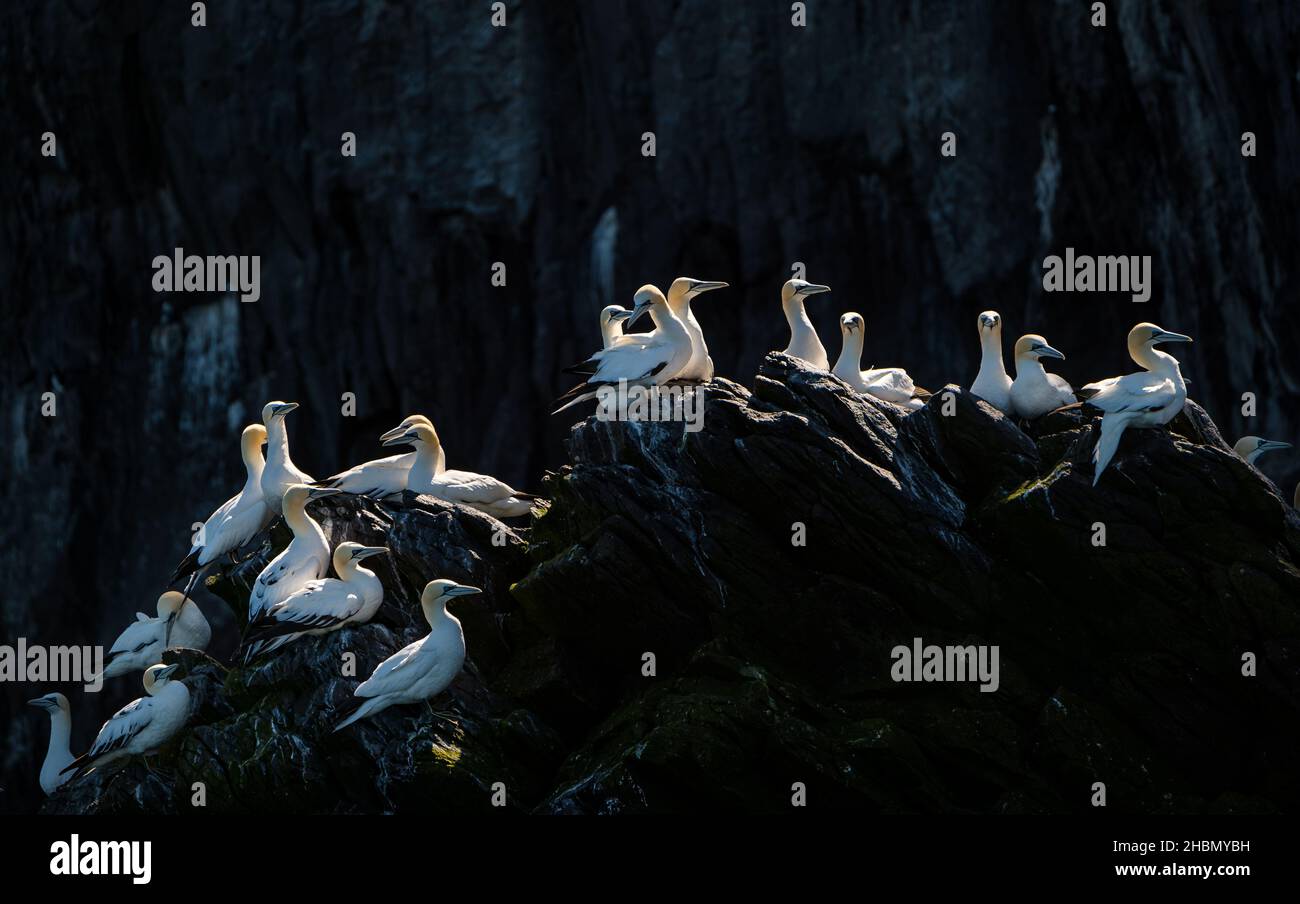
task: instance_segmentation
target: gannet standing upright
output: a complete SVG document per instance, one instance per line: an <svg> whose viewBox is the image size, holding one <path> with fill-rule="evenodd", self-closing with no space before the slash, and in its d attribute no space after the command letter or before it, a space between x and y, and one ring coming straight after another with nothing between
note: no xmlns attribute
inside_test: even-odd
<svg viewBox="0 0 1300 904"><path fill-rule="evenodd" d="M106 679L143 670L160 660L165 649L183 647L205 651L211 637L211 628L196 603L179 591L167 591L157 600L157 618L152 618L138 611L137 620L129 625L117 638L110 649L101 678Z"/></svg>
<svg viewBox="0 0 1300 904"><path fill-rule="evenodd" d="M804 300L812 295L831 291L829 286L810 283L801 279L790 279L782 286L782 307L790 329L791 338L783 354L800 358L820 370L829 370L829 361L826 351L805 311Z"/></svg>
<svg viewBox="0 0 1300 904"><path fill-rule="evenodd" d="M923 407L923 402L915 397L916 387L910 376L901 368L884 368L861 371L860 364L865 332L864 319L857 312L848 312L841 317L842 345L840 354L832 373L852 387L855 391L914 409Z"/></svg>
<svg viewBox="0 0 1300 904"><path fill-rule="evenodd" d="M1263 454L1270 451L1291 448L1292 444L1286 442L1266 440L1256 436L1245 436L1238 440L1233 447L1234 452L1248 463L1254 465L1258 458Z"/></svg>
<svg viewBox="0 0 1300 904"><path fill-rule="evenodd" d="M692 350L690 336L685 326L671 310L664 295L657 287L647 284L639 289L634 297L635 305L628 322L634 321L647 310L655 324L655 329L646 334L627 334L581 363L564 369L568 373L588 376L586 381L571 388L556 401L564 402L553 414L597 396L598 387L623 383L645 386L661 385L675 379L690 361Z"/></svg>
<svg viewBox="0 0 1300 904"><path fill-rule="evenodd" d="M170 583L194 573L194 577L188 585L186 596L201 578L205 569L221 555L234 552L243 546L268 525L274 517L262 493L261 480L264 468L261 446L266 442L268 431L263 425L255 424L246 427L241 434L241 455L246 471L246 480L241 490L211 514L203 526L200 536L203 542L194 544L184 560L177 566Z"/></svg>
<svg viewBox="0 0 1300 904"><path fill-rule="evenodd" d="M145 670L143 682L148 696L136 699L119 710L103 724L90 750L63 768L62 772L70 772L79 777L94 768L133 754L150 754L163 745L185 725L189 711L189 691L181 680L171 678L180 666L156 664Z"/></svg>
<svg viewBox="0 0 1300 904"><path fill-rule="evenodd" d="M253 623L273 606L304 587L309 582L324 577L330 562L329 544L320 525L307 514L305 508L309 501L338 494L338 488L314 487L298 484L290 487L284 494L282 507L285 521L293 533L293 538L287 547L269 562L257 578L249 598L248 621Z"/></svg>
<svg viewBox="0 0 1300 904"><path fill-rule="evenodd" d="M621 337L625 335L623 331L625 323L631 315L631 311L619 305L611 304L602 309L599 316L599 322L602 338L603 348L607 349Z"/></svg>
<svg viewBox="0 0 1300 904"><path fill-rule="evenodd" d="M287 402L272 401L263 408L263 418L267 431L267 458L260 482L264 498L273 515L282 515L282 501L285 491L294 484L311 484L315 482L313 478L295 466L290 457L287 433L284 421L286 415L298 407L296 402Z"/></svg>
<svg viewBox="0 0 1300 904"><path fill-rule="evenodd" d="M1020 337L1015 346L1015 362L1016 376L1009 393L1011 411L1015 416L1029 420L1038 418L1063 406L1074 404L1076 400L1073 390L1063 378L1045 371L1040 359L1046 357L1064 360L1066 356L1049 345L1042 336L1031 334Z"/></svg>
<svg viewBox="0 0 1300 904"><path fill-rule="evenodd" d="M537 497L516 490L497 478L471 472L452 470L436 471L435 465L441 453L441 444L435 429L427 424L415 424L404 433L390 438L383 445L409 444L416 448L415 460L408 473L406 489L418 494L430 495L443 500L468 506L499 518L516 517L528 515Z"/></svg>
<svg viewBox="0 0 1300 904"><path fill-rule="evenodd" d="M66 696L56 692L28 701L28 705L43 709L48 713L50 721L50 733L47 751L39 775L40 786L46 795L51 795L71 777L64 770L74 761L69 746L71 727L70 706Z"/></svg>
<svg viewBox="0 0 1300 904"><path fill-rule="evenodd" d="M1171 355L1155 349L1155 345L1165 342L1193 342L1189 336L1166 331L1152 323L1140 323L1130 330L1127 341L1130 356L1144 371L1120 377L1113 377L1085 385L1083 391L1097 391L1085 402L1104 411L1098 442L1092 455L1095 466L1094 487L1114 454L1123 432L1127 427L1157 427L1168 423L1182 410L1187 394L1185 381L1181 374L1178 361Z"/></svg>
<svg viewBox="0 0 1300 904"><path fill-rule="evenodd" d="M970 388L971 393L992 405L1004 414L1011 414L1010 394L1012 381L1006 372L1003 360L1001 337L1002 333L1002 319L997 311L984 311L976 318L981 347L981 364L976 378Z"/></svg>
<svg viewBox="0 0 1300 904"><path fill-rule="evenodd" d="M313 485L317 486L332 487L346 493L380 499L400 494L405 489L407 474L415 460L415 453L405 453L369 461ZM428 418L419 414L408 416L398 427L381 434L380 441L386 440L405 431L415 424L432 425ZM445 469L445 461L440 457L437 463L437 474Z"/></svg>
<svg viewBox="0 0 1300 904"><path fill-rule="evenodd" d="M700 326L691 309L691 300L704 292L727 287L727 282L710 282L680 276L672 283L666 296L667 304L677 318L685 327L691 342L691 355L687 364L674 379L701 382L710 382L714 374L714 367Z"/></svg>
<svg viewBox="0 0 1300 904"><path fill-rule="evenodd" d="M363 559L388 552L386 547L369 547L350 541L339 544L332 556L334 569L340 579L324 578L312 581L274 606L251 625L246 638L245 662L262 653L270 652L304 634L319 635L340 629L347 625L369 622L383 601L383 587L375 572L360 566Z"/></svg>
<svg viewBox="0 0 1300 904"><path fill-rule="evenodd" d="M480 593L480 589L440 578L427 584L422 593L421 607L431 630L427 636L405 647L381 663L367 680L354 689L354 697L342 710L350 713L333 730L338 731L354 722L397 704L420 702L435 696L447 688L462 668L467 653L460 621L446 610L448 602L456 597Z"/></svg>

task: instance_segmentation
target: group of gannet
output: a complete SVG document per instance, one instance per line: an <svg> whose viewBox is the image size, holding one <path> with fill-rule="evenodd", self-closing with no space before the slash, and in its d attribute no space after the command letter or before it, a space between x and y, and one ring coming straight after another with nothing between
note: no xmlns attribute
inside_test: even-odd
<svg viewBox="0 0 1300 904"><path fill-rule="evenodd" d="M165 649L207 649L212 629L191 595L196 584L227 557L237 563L237 554L280 515L293 538L259 573L250 592L243 655L245 661L270 653L299 638L320 635L370 621L383 603L383 586L375 572L363 566L365 560L388 552L388 548L343 541L332 551L323 527L306 511L312 501L346 493L387 500L407 490L473 508L501 519L527 515L539 499L488 475L446 469L443 449L431 420L414 414L379 438L383 445L410 444L416 451L367 462L319 482L293 464L284 417L297 408L297 403L274 401L263 407L263 424L250 425L242 431L240 449L247 477L241 491L221 505L202 525L191 548L173 574L172 583L186 580L184 591L167 590L157 602L157 618L140 613L113 643L101 679L143 671L146 695L127 704L104 723L88 753L74 759L70 751L71 715L67 697L55 692L29 702L49 713L52 733L39 781L47 795L72 777L126 756L155 752L186 724L190 694L175 669L159 662ZM398 703L416 702L441 694L461 669L466 655L459 621L446 609L449 599L482 592L477 588L440 578L425 585L421 604L431 632L378 665L370 679L360 684L339 728ZM327 577L331 563L337 578Z"/></svg>
<svg viewBox="0 0 1300 904"><path fill-rule="evenodd" d="M146 695L125 706L104 723L88 753L76 758L70 752L71 714L67 698L55 692L29 702L50 714L50 742L40 774L41 788L49 794L69 778L128 755L153 753L181 729L188 718L189 692L172 667L157 662L167 648L207 649L212 631L190 594L198 582L257 537L278 517L282 517L293 538L259 573L251 590L242 650L245 661L270 653L299 638L320 635L371 620L384 602L383 583L363 562L388 552L387 548L342 541L332 551L325 532L306 510L312 501L343 493L388 501L410 490L502 518L527 516L539 500L491 476L447 469L445 453L433 423L424 415L412 415L379 437L382 446L410 445L414 451L365 462L319 482L292 463L285 420L297 403L274 401L263 407L262 422L243 429L239 448L247 476L243 487L205 521L170 582L187 581L183 592L169 589L158 601L156 618L140 613L112 644L103 679L143 670ZM1142 371L1089 383L1076 392L1061 376L1044 370L1043 359L1066 360L1041 334L1023 334L1014 345L1015 378L1008 375L1003 362L1001 315L986 310L977 316L981 363L969 392L1005 415L1028 422L1062 409L1088 404L1103 413L1093 456L1095 486L1112 459L1125 429L1166 426L1183 408L1188 390L1177 360L1155 346L1193 340L1150 323L1138 323L1128 334L1128 353ZM611 303L598 313L601 348L566 371L584 379L559 398L559 412L594 397L602 387L624 383L647 387L710 382L715 368L691 302L703 293L728 287L728 283L681 277L672 282L666 295L650 283L636 290L631 310ZM438 578L424 586L420 602L430 633L387 658L353 692L334 731L395 705L429 700L446 690L463 666L467 652L460 621L446 609L453 599L482 592L477 588ZM900 367L861 368L867 321L852 310L840 316L842 348L833 368L804 306L806 299L832 291L828 286L792 278L781 287L781 305L791 335L784 353L834 377L856 393L914 411L930 396ZM1291 445L1248 435L1233 448L1250 465L1263 453ZM626 332L647 312L654 326L648 333Z"/></svg>

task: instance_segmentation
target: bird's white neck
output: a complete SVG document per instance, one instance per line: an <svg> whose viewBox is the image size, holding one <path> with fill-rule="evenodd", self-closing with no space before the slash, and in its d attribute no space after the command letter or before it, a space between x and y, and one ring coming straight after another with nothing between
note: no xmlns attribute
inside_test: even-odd
<svg viewBox="0 0 1300 904"><path fill-rule="evenodd" d="M1046 381L1047 377L1045 369L1037 356L1032 354L1016 355L1015 364L1017 380L1022 378Z"/></svg>
<svg viewBox="0 0 1300 904"><path fill-rule="evenodd" d="M1133 351L1131 356L1135 362L1150 372L1169 375L1179 372L1179 362L1173 356L1148 345L1144 344Z"/></svg>
<svg viewBox="0 0 1300 904"><path fill-rule="evenodd" d="M445 471L445 457L440 442L436 441L429 443L418 441L413 444L416 455L409 474L408 482L425 483Z"/></svg>
<svg viewBox="0 0 1300 904"><path fill-rule="evenodd" d="M864 341L862 333L856 330L843 332L842 346L840 354L833 369L833 373L838 376L844 373L860 374L861 370L860 364Z"/></svg>
<svg viewBox="0 0 1300 904"><path fill-rule="evenodd" d="M689 339L689 334L684 324L665 303L656 303L648 309L657 331L670 338Z"/></svg>
<svg viewBox="0 0 1300 904"><path fill-rule="evenodd" d="M71 721L70 714L60 706L50 713L51 730L46 759L61 757L70 758L70 743Z"/></svg>
<svg viewBox="0 0 1300 904"><path fill-rule="evenodd" d="M981 332L981 372L990 367L994 373L1006 375L1002 353L1001 330L996 328L987 332Z"/></svg>
<svg viewBox="0 0 1300 904"><path fill-rule="evenodd" d="M289 504L283 505L283 514L285 522L289 526L295 537L308 535L318 528L315 522L306 512L305 503L299 505Z"/></svg>
<svg viewBox="0 0 1300 904"><path fill-rule="evenodd" d="M267 426L267 461L273 461L279 464L283 464L289 462L289 453L287 432L282 418L276 417Z"/></svg>
<svg viewBox="0 0 1300 904"><path fill-rule="evenodd" d="M448 597L442 596L431 602L421 604L427 622L433 630L441 624L449 621L459 625L459 620L447 610Z"/></svg>
<svg viewBox="0 0 1300 904"><path fill-rule="evenodd" d="M265 464L261 449L260 441L245 443L242 453L242 458L246 471L246 486L256 485L260 480Z"/></svg>

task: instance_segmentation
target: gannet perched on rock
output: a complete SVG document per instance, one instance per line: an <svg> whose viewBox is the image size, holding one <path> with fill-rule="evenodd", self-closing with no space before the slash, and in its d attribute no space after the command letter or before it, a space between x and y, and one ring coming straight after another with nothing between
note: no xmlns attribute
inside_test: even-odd
<svg viewBox="0 0 1300 904"><path fill-rule="evenodd" d="M369 461L313 485L336 488L345 493L380 499L400 494L405 488L407 475L417 456L412 452ZM409 416L397 427L382 434L379 438L383 441L400 434L415 424L432 425L427 417L417 414ZM438 473L446 469L439 450Z"/></svg>
<svg viewBox="0 0 1300 904"><path fill-rule="evenodd" d="M829 363L826 351L805 311L804 300L809 296L831 291L828 286L813 284L801 279L791 279L782 286L782 307L790 329L791 337L784 354L800 358L820 370L829 370Z"/></svg>
<svg viewBox="0 0 1300 904"><path fill-rule="evenodd" d="M63 693L52 693L29 701L28 705L40 708L48 713L50 721L50 733L48 747L39 775L40 786L46 795L52 794L71 777L64 770L74 761L69 746L71 728L70 705Z"/></svg>
<svg viewBox="0 0 1300 904"><path fill-rule="evenodd" d="M240 492L221 505L204 523L200 537L203 542L194 544L185 558L177 567L171 579L171 584L195 572L195 577L189 584L186 596L200 578L204 570L221 555L234 552L246 544L269 524L274 516L262 493L261 480L264 468L261 446L266 442L268 430L260 424L246 426L241 435L241 455L246 471L246 480Z"/></svg>
<svg viewBox="0 0 1300 904"><path fill-rule="evenodd" d="M211 628L196 603L180 592L167 590L157 601L157 617L152 618L137 611L137 619L120 634L110 649L102 676L105 679L144 670L161 659L163 650L178 647L205 650L211 638Z"/></svg>
<svg viewBox="0 0 1300 904"><path fill-rule="evenodd" d="M644 386L661 385L675 379L691 360L692 346L687 328L674 314L662 292L654 286L646 284L634 296L634 307L628 322L634 321L647 310L655 323L655 329L646 334L626 334L610 346L595 353L586 361L565 369L569 373L587 376L587 380L569 390L556 401L564 402L554 413L595 397L600 386L616 386L621 382Z"/></svg>
<svg viewBox="0 0 1300 904"><path fill-rule="evenodd" d="M267 433L267 457L260 481L264 498L273 515L282 515L281 505L285 491L294 484L313 484L315 480L295 466L290 457L284 417L298 407L298 403L273 401L264 406L263 418Z"/></svg>
<svg viewBox="0 0 1300 904"><path fill-rule="evenodd" d="M921 408L924 404L922 400L916 397L916 386L905 370L901 368L884 368L861 371L860 364L865 332L864 319L857 312L848 312L841 317L842 345L840 354L832 373L852 387L855 391L913 409Z"/></svg>
<svg viewBox="0 0 1300 904"><path fill-rule="evenodd" d="M184 726L188 718L190 698L188 690L182 681L171 678L180 666L156 664L145 670L143 682L148 696L136 699L119 710L102 726L90 750L63 768L62 772L70 772L79 777L92 769L134 754L148 755L162 746Z"/></svg>
<svg viewBox="0 0 1300 904"><path fill-rule="evenodd" d="M1039 359L1046 357L1064 360L1066 356L1049 345L1042 336L1032 334L1020 337L1015 346L1015 362L1016 376L1011 386L1009 396L1011 411L1015 416L1029 420L1036 419L1059 408L1076 403L1076 397L1068 382L1059 376L1045 371Z"/></svg>
<svg viewBox="0 0 1300 904"><path fill-rule="evenodd" d="M603 348L607 349L624 335L624 325L631 315L631 311L619 305L611 304L602 309L599 316L599 322L602 338Z"/></svg>
<svg viewBox="0 0 1300 904"><path fill-rule="evenodd" d="M338 731L358 720L379 712L393 705L419 702L436 696L448 687L462 668L467 653L460 621L446 610L448 602L456 597L481 593L480 589L440 578L427 584L421 596L421 607L431 630L427 636L405 647L381 663L368 679L355 689L354 696L342 710L351 712L333 730Z"/></svg>
<svg viewBox="0 0 1300 904"><path fill-rule="evenodd" d="M1155 427L1167 424L1181 411L1187 397L1186 386L1177 361L1173 356L1155 349L1156 344L1167 342L1193 342L1189 336L1166 331L1152 323L1140 323L1132 328L1128 335L1127 343L1130 356L1144 371L1120 377L1113 377L1085 385L1082 390L1096 392L1085 402L1104 411L1098 443L1092 456L1095 465L1094 486L1114 455L1123 432L1128 427Z"/></svg>
<svg viewBox="0 0 1300 904"><path fill-rule="evenodd" d="M977 329L980 337L981 351L981 364L975 380L970 387L971 393L987 402L1005 414L1012 414L1010 396L1012 381L1005 371L1002 350L1002 317L995 311L984 311L977 317Z"/></svg>
<svg viewBox="0 0 1300 904"><path fill-rule="evenodd" d="M1254 465L1259 457L1266 452L1276 450L1291 448L1292 444L1286 442L1266 440L1255 436L1245 436L1238 440L1233 447L1234 452L1248 463Z"/></svg>
<svg viewBox="0 0 1300 904"><path fill-rule="evenodd" d="M387 547L369 547L350 541L339 544L333 553L332 562L339 579L325 578L308 582L304 587L274 606L251 625L247 637L246 661L262 653L271 651L305 634L318 635L337 630L347 625L368 622L378 610L383 600L383 587L376 573L359 565L364 559L387 552Z"/></svg>
<svg viewBox="0 0 1300 904"><path fill-rule="evenodd" d="M298 484L290 487L284 494L282 507L285 521L293 533L293 538L288 546L269 562L257 578L249 598L248 621L254 622L275 605L313 581L324 577L330 563L330 552L328 542L321 527L306 513L305 507L309 501L338 494L340 489L324 487L314 487Z"/></svg>
<svg viewBox="0 0 1300 904"><path fill-rule="evenodd" d="M700 326L691 309L691 300L704 292L729 287L727 282L712 282L679 276L671 285L666 297L667 304L678 320L685 326L691 345L691 356L685 367L673 379L700 382L708 382L713 379L714 367Z"/></svg>
<svg viewBox="0 0 1300 904"><path fill-rule="evenodd" d="M428 424L415 424L403 433L389 438L383 445L409 444L416 448L415 461L408 473L406 489L418 494L430 495L443 500L468 506L499 518L517 517L529 514L536 496L518 491L494 477L465 471L451 470L437 471L436 466L441 456L441 444L435 429Z"/></svg>

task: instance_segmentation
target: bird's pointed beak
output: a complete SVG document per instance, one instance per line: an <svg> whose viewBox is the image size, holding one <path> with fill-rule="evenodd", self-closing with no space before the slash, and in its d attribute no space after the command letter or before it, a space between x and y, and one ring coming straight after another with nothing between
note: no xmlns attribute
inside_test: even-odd
<svg viewBox="0 0 1300 904"><path fill-rule="evenodd" d="M1065 360L1065 355L1058 350L1048 345L1043 345L1036 350L1040 357L1047 357L1061 360Z"/></svg>
<svg viewBox="0 0 1300 904"><path fill-rule="evenodd" d="M289 402L281 405L277 406L274 412L275 415L283 415L293 411L299 407L299 403L293 402Z"/></svg>
<svg viewBox="0 0 1300 904"><path fill-rule="evenodd" d="M1266 440L1261 442L1259 447L1261 451L1266 451L1286 449L1292 448L1292 444L1287 442Z"/></svg>
<svg viewBox="0 0 1300 904"><path fill-rule="evenodd" d="M403 434L407 428L405 425L400 425L387 431L380 435L380 440L386 443L386 441Z"/></svg>
<svg viewBox="0 0 1300 904"><path fill-rule="evenodd" d="M43 698L38 698L27 701L27 705L45 709L49 702Z"/></svg>
<svg viewBox="0 0 1300 904"><path fill-rule="evenodd" d="M484 592L479 588L467 585L458 585L447 590L446 592L448 596L457 597L478 594Z"/></svg>
<svg viewBox="0 0 1300 904"><path fill-rule="evenodd" d="M627 322L627 327L631 327L651 306L651 302L639 302L630 313Z"/></svg>
<svg viewBox="0 0 1300 904"><path fill-rule="evenodd" d="M390 437L382 442L382 446L393 446L408 443L412 440L418 438L414 432L408 431Z"/></svg>
<svg viewBox="0 0 1300 904"><path fill-rule="evenodd" d="M1192 343L1193 339L1191 337L1181 334L1166 331L1162 331L1153 338L1153 343L1174 342L1181 342Z"/></svg>
<svg viewBox="0 0 1300 904"><path fill-rule="evenodd" d="M829 286L816 284L810 284L805 286L801 289L800 294L807 296L829 292L832 290Z"/></svg>
<svg viewBox="0 0 1300 904"><path fill-rule="evenodd" d="M695 284L692 291L697 294L722 288L726 288L730 285L726 282L718 281L702 281Z"/></svg>
<svg viewBox="0 0 1300 904"><path fill-rule="evenodd" d="M633 312L628 310L610 312L609 319L612 322L617 322L627 320L632 317Z"/></svg>
<svg viewBox="0 0 1300 904"><path fill-rule="evenodd" d="M354 551L353 556L354 560L360 560L385 553L389 551L387 547L363 547Z"/></svg>
<svg viewBox="0 0 1300 904"><path fill-rule="evenodd" d="M174 664L169 666L168 666L156 674L155 681L159 678L165 678L170 679L180 668L179 664Z"/></svg>

